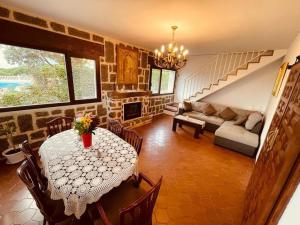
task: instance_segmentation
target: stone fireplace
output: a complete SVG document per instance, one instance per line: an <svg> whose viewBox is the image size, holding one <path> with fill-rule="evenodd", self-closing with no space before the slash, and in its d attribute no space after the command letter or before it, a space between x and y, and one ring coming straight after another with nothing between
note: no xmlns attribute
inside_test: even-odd
<svg viewBox="0 0 300 225"><path fill-rule="evenodd" d="M124 116L123 120L126 121L132 119L138 118L141 117L142 113L142 102L132 102L134 103L129 103L123 104L123 112L124 110L123 116Z"/></svg>
<svg viewBox="0 0 300 225"><path fill-rule="evenodd" d="M151 91L114 91L107 93L108 116L113 119L118 119L122 122L125 127L129 127L131 128L143 125L151 122L153 115L149 111L150 105L150 101Z"/></svg>

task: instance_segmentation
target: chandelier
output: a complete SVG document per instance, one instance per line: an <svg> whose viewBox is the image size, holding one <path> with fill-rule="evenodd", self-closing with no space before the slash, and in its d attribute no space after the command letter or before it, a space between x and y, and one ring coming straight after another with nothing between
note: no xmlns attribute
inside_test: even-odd
<svg viewBox="0 0 300 225"><path fill-rule="evenodd" d="M175 35L175 32L178 27L176 26L172 26L172 41L167 45L167 49L164 44L162 45L160 50L156 49L155 50L155 57L154 62L156 66L160 68L177 70L185 66L187 60L186 57L188 53L188 50L183 48L185 47L182 45L179 47L175 41L174 39Z"/></svg>

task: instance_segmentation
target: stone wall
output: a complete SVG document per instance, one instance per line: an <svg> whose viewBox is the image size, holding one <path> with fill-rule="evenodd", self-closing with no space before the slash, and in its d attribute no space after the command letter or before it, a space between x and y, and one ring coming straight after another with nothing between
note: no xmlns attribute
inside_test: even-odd
<svg viewBox="0 0 300 225"><path fill-rule="evenodd" d="M174 96L172 93L172 95L154 96L151 97L150 101L150 105L149 110L150 114L155 115L157 115L163 113L164 108L166 104L174 102Z"/></svg>
<svg viewBox="0 0 300 225"><path fill-rule="evenodd" d="M38 148L43 142L47 136L47 132L46 123L51 120L58 116L65 116L74 117L76 113L83 112L89 112L99 116L100 120L100 125L106 127L107 112L106 108L100 103L97 104L77 105L71 106L67 106L47 108L31 110L26 110L8 113L1 114L0 119L0 123L4 122L8 122L11 126L15 127L15 134L13 138L13 142L17 145L21 143L27 139L33 148ZM7 149L9 144L6 138L0 133L0 151Z"/></svg>
<svg viewBox="0 0 300 225"><path fill-rule="evenodd" d="M69 106L56 107L0 113L0 122L8 122L16 127L16 131L14 139L14 144L19 144L24 140L28 140L32 144L34 148L38 148L47 136L46 132L45 123L57 116L65 115L69 116L73 116L78 112L91 112L98 115L101 120L101 126L105 127L108 115L108 105L106 96L110 92L121 90L148 91L149 87L150 70L150 66L148 62L148 58L152 53L145 49L116 40L88 31L69 26L63 23L44 18L25 12L16 11L8 7L0 6L0 18L36 27L50 31L90 41L104 46L104 57L100 57L100 68L101 80L102 102L91 104L84 104ZM117 70L116 61L116 46L121 45L134 49L138 49L139 53L138 85L117 85L116 80L116 74ZM143 118L136 120L134 126L143 125L153 115L157 115L162 113L165 104L173 101L174 95L167 95L165 96L149 97L149 117ZM7 149L8 143L5 136L0 133L0 151ZM132 128L133 125L130 122L123 124Z"/></svg>

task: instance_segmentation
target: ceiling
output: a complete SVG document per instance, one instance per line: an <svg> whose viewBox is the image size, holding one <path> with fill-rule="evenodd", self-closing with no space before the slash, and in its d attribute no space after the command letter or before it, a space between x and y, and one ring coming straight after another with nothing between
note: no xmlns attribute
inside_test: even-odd
<svg viewBox="0 0 300 225"><path fill-rule="evenodd" d="M221 51L231 51L287 48L300 29L299 17L300 1L296 0L175 0L41 0L0 0L4 5L32 13L39 16L48 18L101 34L130 43L147 48L151 50L171 40L171 25L178 25L179 27L176 33L176 41L185 45L192 54L198 54Z"/></svg>

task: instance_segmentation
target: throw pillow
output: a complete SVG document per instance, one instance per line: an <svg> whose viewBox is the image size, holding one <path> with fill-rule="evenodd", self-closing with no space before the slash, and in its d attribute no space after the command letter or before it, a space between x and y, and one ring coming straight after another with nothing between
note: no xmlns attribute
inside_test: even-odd
<svg viewBox="0 0 300 225"><path fill-rule="evenodd" d="M228 107L226 107L220 114L219 112L219 116L225 120L231 120L237 116L237 114Z"/></svg>
<svg viewBox="0 0 300 225"><path fill-rule="evenodd" d="M257 123L251 130L251 132L259 135L263 127L263 121L261 121Z"/></svg>
<svg viewBox="0 0 300 225"><path fill-rule="evenodd" d="M187 101L184 101L183 104L184 111L186 111L187 112L192 111L192 103Z"/></svg>
<svg viewBox="0 0 300 225"><path fill-rule="evenodd" d="M234 125L243 125L243 127L248 118L248 115L239 115L235 122L234 121Z"/></svg>
<svg viewBox="0 0 300 225"><path fill-rule="evenodd" d="M207 105L209 103L203 102L194 102L190 103L192 104L192 110L195 111L199 112L203 112L203 107Z"/></svg>
<svg viewBox="0 0 300 225"><path fill-rule="evenodd" d="M254 112L250 114L245 124L245 128L248 130L252 130L257 123L261 121L262 121L263 117L264 116L260 113L258 112Z"/></svg>
<svg viewBox="0 0 300 225"><path fill-rule="evenodd" d="M208 116L212 115L216 113L216 111L211 104L208 104L204 106L203 109L203 113Z"/></svg>

